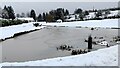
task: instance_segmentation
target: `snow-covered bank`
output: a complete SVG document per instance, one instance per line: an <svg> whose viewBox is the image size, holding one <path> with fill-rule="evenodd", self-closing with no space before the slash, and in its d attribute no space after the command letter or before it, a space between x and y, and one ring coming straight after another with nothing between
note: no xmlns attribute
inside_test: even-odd
<svg viewBox="0 0 120 68"><path fill-rule="evenodd" d="M52 26L67 26L74 27L78 26L85 27L97 27L110 28L115 28L113 27L118 28L118 19L106 19L102 20L95 20L81 21L70 22L56 23L48 23L43 25Z"/></svg>
<svg viewBox="0 0 120 68"><path fill-rule="evenodd" d="M96 20L82 21L69 22L55 23L56 22L51 23L39 22L35 22L27 23L19 25L16 25L4 27L0 27L0 39L4 39L7 38L15 36L14 35L14 34L23 32L27 31L36 30L34 29L39 29L43 28L47 26L64 26L75 27L79 26L78 27L82 26L80 27L95 27L110 28L118 28L118 19L106 19L104 20ZM43 25L45 26L37 27L33 26L33 23L39 23Z"/></svg>
<svg viewBox="0 0 120 68"><path fill-rule="evenodd" d="M14 34L27 31L31 31L32 30L44 28L46 26L37 27L33 26L33 25L32 21L31 23L26 23L19 25L15 25L11 26L3 27L0 28L0 39L4 39L9 37L13 37L14 35ZM39 23L43 23L45 22L41 22Z"/></svg>
<svg viewBox="0 0 120 68"><path fill-rule="evenodd" d="M112 46L108 48L100 49L99 50L90 52L85 54L72 56L62 57L55 58L51 59L39 60L35 61L23 62L18 63L18 62L11 63L7 62L5 63L1 63L0 66L118 66L118 46L120 45L114 45L116 46Z"/></svg>

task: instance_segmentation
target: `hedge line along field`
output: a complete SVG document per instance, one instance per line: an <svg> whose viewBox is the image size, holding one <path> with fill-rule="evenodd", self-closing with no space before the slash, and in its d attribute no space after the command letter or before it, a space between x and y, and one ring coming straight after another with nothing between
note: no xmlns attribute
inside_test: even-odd
<svg viewBox="0 0 120 68"><path fill-rule="evenodd" d="M0 27L11 26L12 25L16 25L24 23L28 23L28 21L26 20L21 21L23 20L0 20Z"/></svg>

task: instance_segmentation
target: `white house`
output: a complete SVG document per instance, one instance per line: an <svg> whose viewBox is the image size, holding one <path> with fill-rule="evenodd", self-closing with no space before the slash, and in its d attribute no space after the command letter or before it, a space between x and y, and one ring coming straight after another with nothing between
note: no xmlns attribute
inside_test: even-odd
<svg viewBox="0 0 120 68"><path fill-rule="evenodd" d="M63 20L59 19L55 22L60 23L62 23L62 21Z"/></svg>

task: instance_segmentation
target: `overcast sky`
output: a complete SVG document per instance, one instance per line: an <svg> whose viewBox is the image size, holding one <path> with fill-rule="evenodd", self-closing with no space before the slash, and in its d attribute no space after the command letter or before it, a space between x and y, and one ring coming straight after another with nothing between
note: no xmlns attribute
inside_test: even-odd
<svg viewBox="0 0 120 68"><path fill-rule="evenodd" d="M2 7L3 9L4 5L5 5L9 6L8 5L12 6L15 11L15 13L19 13L23 12L27 13L25 12L30 12L31 9L34 9L36 11L37 15L38 13L47 12L50 10L55 9L61 7L59 8L64 8L69 10L71 14L72 12L73 14L73 11L77 8L82 8L83 10L86 9L93 9L93 7L96 9L101 9L106 8L117 7L118 6L118 2L0 2L0 7Z"/></svg>
<svg viewBox="0 0 120 68"><path fill-rule="evenodd" d="M118 2L120 0L0 0L0 2Z"/></svg>

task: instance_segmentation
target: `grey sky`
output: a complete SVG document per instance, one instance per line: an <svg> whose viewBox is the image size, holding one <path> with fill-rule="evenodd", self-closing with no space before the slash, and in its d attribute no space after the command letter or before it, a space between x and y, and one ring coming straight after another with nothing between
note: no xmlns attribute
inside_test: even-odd
<svg viewBox="0 0 120 68"><path fill-rule="evenodd" d="M59 7L68 9L70 12L70 13L74 13L72 12L77 8L82 8L83 10L86 9L93 9L93 7L94 5L94 8L99 9L105 8L116 7L118 6L118 2L2 2L0 3L0 7L2 7L3 9L4 5L8 5L6 6L10 5L13 6L13 7L15 11L15 13L28 12L32 9L34 9L38 15L38 13L46 12L50 10L55 9Z"/></svg>
<svg viewBox="0 0 120 68"><path fill-rule="evenodd" d="M0 2L118 2L120 0L0 0Z"/></svg>

